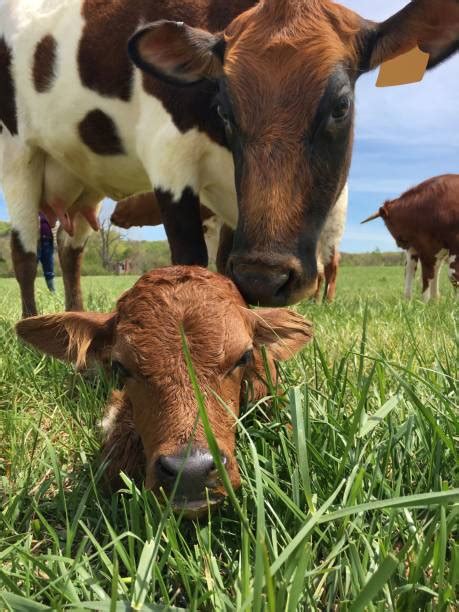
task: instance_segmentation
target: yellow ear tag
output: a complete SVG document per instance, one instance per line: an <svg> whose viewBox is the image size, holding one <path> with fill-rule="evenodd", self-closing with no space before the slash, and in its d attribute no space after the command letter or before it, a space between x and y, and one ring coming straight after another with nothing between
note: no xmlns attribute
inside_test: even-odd
<svg viewBox="0 0 459 612"><path fill-rule="evenodd" d="M376 85L378 87L384 87L395 86L418 82L422 81L424 75L426 71L430 55L422 51L417 46L410 51L385 62L381 66Z"/></svg>

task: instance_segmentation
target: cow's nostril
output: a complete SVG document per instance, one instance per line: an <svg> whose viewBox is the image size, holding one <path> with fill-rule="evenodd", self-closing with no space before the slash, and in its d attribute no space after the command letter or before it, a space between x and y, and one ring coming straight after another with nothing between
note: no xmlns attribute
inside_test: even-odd
<svg viewBox="0 0 459 612"><path fill-rule="evenodd" d="M171 478L176 478L179 472L173 457L164 456L160 456L157 463L158 469L162 474L164 476Z"/></svg>

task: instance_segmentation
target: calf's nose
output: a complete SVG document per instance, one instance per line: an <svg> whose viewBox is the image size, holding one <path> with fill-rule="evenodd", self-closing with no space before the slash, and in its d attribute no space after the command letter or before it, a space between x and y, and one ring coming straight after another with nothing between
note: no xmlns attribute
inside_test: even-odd
<svg viewBox="0 0 459 612"><path fill-rule="evenodd" d="M194 500L205 496L205 489L215 487L217 484L218 477L216 467L212 456L208 451L200 450L194 450L187 455L187 451L174 455L163 455L158 458L156 465L156 473L158 484L161 487L168 493L172 492L179 476L175 491L175 500L181 499ZM226 463L226 458L222 457L223 463Z"/></svg>

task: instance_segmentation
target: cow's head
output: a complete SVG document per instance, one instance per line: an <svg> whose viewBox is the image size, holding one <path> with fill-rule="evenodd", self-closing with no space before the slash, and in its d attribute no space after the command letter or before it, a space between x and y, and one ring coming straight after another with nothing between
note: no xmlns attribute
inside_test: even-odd
<svg viewBox="0 0 459 612"><path fill-rule="evenodd" d="M200 386L205 396L207 414L233 487L239 486L239 475L235 452L235 424L239 414L241 393L250 379L255 379L263 369L260 348L265 345L271 360L289 359L311 339L311 325L299 315L286 309L249 310L234 285L229 279L201 268L175 267L156 270L145 275L118 300L116 312L106 314L73 312L29 318L18 323L16 332L25 340L46 353L81 365L89 358L111 363L124 379L124 390L132 407L135 429L142 439L146 462L146 485L154 489L163 488L170 494L178 473L183 472L174 497L177 506L198 511L206 507L206 486L211 500L216 501L226 494L218 478L199 415L198 407L182 349L182 330L187 343Z"/></svg>
<svg viewBox="0 0 459 612"><path fill-rule="evenodd" d="M225 127L228 143L233 152L239 211L239 219L231 255L228 261L228 272L249 302L267 305L283 305L295 302L316 289L316 244L328 212L345 184L351 157L354 110L354 85L359 75L418 46L430 54L429 67L434 66L458 49L459 33L459 2L455 0L414 0L394 16L380 24L366 20L350 10L329 0L263 0L236 18L222 33L213 34L179 22L161 21L148 25L135 34L130 43L130 56L141 69L174 84L194 85L204 79L215 83L217 110Z"/></svg>

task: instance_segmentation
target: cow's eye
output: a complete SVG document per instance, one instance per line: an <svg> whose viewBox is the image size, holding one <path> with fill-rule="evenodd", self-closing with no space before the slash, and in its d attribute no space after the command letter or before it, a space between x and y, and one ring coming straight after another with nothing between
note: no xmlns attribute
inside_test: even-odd
<svg viewBox="0 0 459 612"><path fill-rule="evenodd" d="M344 120L347 116L349 112L351 106L351 102L349 96L343 95L338 99L333 108L332 112L332 116L335 120L340 121Z"/></svg>
<svg viewBox="0 0 459 612"><path fill-rule="evenodd" d="M112 372L116 377L120 379L124 379L130 377L131 374L130 374L129 370L118 361L114 360L111 364Z"/></svg>
<svg viewBox="0 0 459 612"><path fill-rule="evenodd" d="M250 349L244 353L236 363L234 367L234 369L241 368L239 367L244 367L251 363L253 359L253 351L254 350Z"/></svg>

